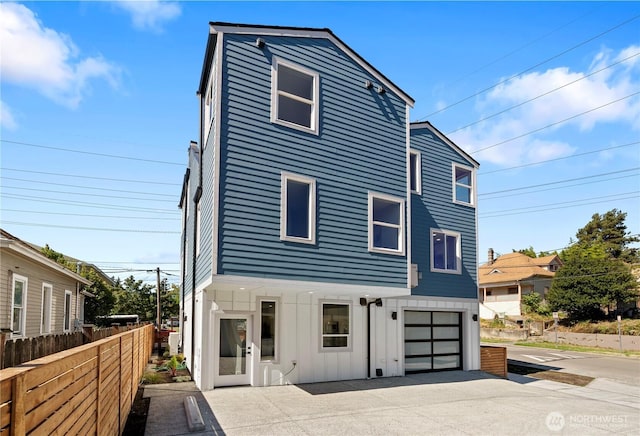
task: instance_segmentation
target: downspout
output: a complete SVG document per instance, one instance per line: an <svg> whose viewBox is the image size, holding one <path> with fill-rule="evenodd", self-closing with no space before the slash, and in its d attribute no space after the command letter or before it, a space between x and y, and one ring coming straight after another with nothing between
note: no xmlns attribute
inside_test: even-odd
<svg viewBox="0 0 640 436"><path fill-rule="evenodd" d="M182 347L184 343L184 317L185 309L184 305L185 300L186 278L186 259L187 253L183 251L181 272L182 270L181 284L182 304L180 316L180 343ZM187 207L182 207L182 202L188 200L183 190L183 195L180 206L183 210L182 231L182 249L184 250L186 246L187 234ZM188 167L184 177L183 188L188 185L188 182L190 174L190 170Z"/></svg>
<svg viewBox="0 0 640 436"><path fill-rule="evenodd" d="M367 362L367 379L370 379L371 375L371 326L370 307L373 303L378 307L382 307L382 299L378 298L366 303L367 309L367 354L366 358ZM365 299L361 299L361 305L363 300Z"/></svg>
<svg viewBox="0 0 640 436"><path fill-rule="evenodd" d="M192 370L195 370L195 315L196 281L196 252L197 224L199 217L198 218L197 208L202 192L203 168L203 140L204 136L203 129L203 103L204 97L198 91L197 95L200 101L199 108L199 140L200 146L198 185L194 198L194 205L193 214L194 218L192 252L192 312L191 317L192 321L191 342L191 354Z"/></svg>

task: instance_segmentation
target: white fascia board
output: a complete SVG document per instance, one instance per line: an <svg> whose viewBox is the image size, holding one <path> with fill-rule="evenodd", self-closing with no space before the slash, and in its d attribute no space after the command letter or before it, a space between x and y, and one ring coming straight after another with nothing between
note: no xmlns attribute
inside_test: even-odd
<svg viewBox="0 0 640 436"><path fill-rule="evenodd" d="M316 293L326 295L336 295L352 297L363 297L367 295L372 298L407 297L411 296L411 288L380 286L356 285L350 284L304 281L241 276L219 275L214 278L212 286L213 290L221 290L243 292L255 291L264 292L274 292L294 294L307 293Z"/></svg>
<svg viewBox="0 0 640 436"><path fill-rule="evenodd" d="M333 34L327 30L313 29L277 28L223 25L210 23L210 34L220 33L262 35L281 37L317 38L328 39L345 53L360 66L386 87L391 90L403 100L408 106L413 107L415 102L410 96L386 78L359 55Z"/></svg>
<svg viewBox="0 0 640 436"><path fill-rule="evenodd" d="M18 243L7 240L2 240L2 247L10 249L18 254L55 271L86 285L91 285L92 282L77 274L71 271L54 261L43 255L41 255L29 248L24 247Z"/></svg>
<svg viewBox="0 0 640 436"><path fill-rule="evenodd" d="M465 151L431 124L429 121L411 123L411 129L421 129L425 128L429 130L445 143L455 150L461 156L477 169L480 165L470 154Z"/></svg>

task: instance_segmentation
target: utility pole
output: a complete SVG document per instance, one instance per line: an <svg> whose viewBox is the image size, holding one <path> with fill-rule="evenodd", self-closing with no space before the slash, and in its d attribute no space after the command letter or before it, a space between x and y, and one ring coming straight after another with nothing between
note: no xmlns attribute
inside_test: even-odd
<svg viewBox="0 0 640 436"><path fill-rule="evenodd" d="M160 268L158 267L156 268L157 282L157 290L156 294L157 298L157 320L156 318L157 326L157 337L158 355L160 356L162 353L162 349L161 345L162 339L160 334L161 328L161 289L160 272Z"/></svg>

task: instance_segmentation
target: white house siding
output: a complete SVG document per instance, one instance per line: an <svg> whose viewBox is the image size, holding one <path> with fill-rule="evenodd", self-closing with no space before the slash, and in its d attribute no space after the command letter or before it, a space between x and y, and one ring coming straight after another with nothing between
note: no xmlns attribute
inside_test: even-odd
<svg viewBox="0 0 640 436"><path fill-rule="evenodd" d="M209 390L216 386L214 341L218 338L219 332L215 330L217 316L224 314L252 314L252 352L247 364L252 370L251 386L261 386L357 379L367 378L367 306L361 306L358 296L347 297L339 295L340 287L336 286L335 294L284 291L280 292L235 292L209 289L197 294L196 332L202 331L202 338L197 332L196 341L194 379L200 389ZM400 297L383 299L383 307L371 306L371 377L376 377L376 369L381 369L384 377L404 375L404 310L452 311L462 313L462 344L463 370L476 370L480 368L479 345L479 322L473 320L473 315L478 313L478 304L475 300L455 298ZM320 304L324 300L344 301L351 303L351 349L347 351L326 352L320 350L321 331ZM280 305L278 315L278 363L262 363L258 360L260 355L259 326L259 300L264 297L275 299ZM392 312L397 312L397 320L392 320ZM298 362L295 369L292 361Z"/></svg>

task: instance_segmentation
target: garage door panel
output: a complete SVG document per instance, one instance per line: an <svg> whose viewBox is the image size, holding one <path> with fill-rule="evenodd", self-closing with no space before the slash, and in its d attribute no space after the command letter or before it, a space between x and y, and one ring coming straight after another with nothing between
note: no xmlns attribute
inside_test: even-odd
<svg viewBox="0 0 640 436"><path fill-rule="evenodd" d="M405 327L405 340L427 340L431 339L431 330L423 327Z"/></svg>
<svg viewBox="0 0 640 436"><path fill-rule="evenodd" d="M455 369L460 367L460 355L455 355L451 356L433 356L433 369Z"/></svg>
<svg viewBox="0 0 640 436"><path fill-rule="evenodd" d="M460 312L448 312L405 310L404 315L404 357L405 373L425 372L452 369L462 369L462 316Z"/></svg>
<svg viewBox="0 0 640 436"><path fill-rule="evenodd" d="M410 357L408 356L425 355L432 355L431 342L414 342L416 343L406 342L405 345L405 356Z"/></svg>
<svg viewBox="0 0 640 436"><path fill-rule="evenodd" d="M459 326L451 327L452 326L446 327L439 327L433 326L433 339L460 339L460 330Z"/></svg>

